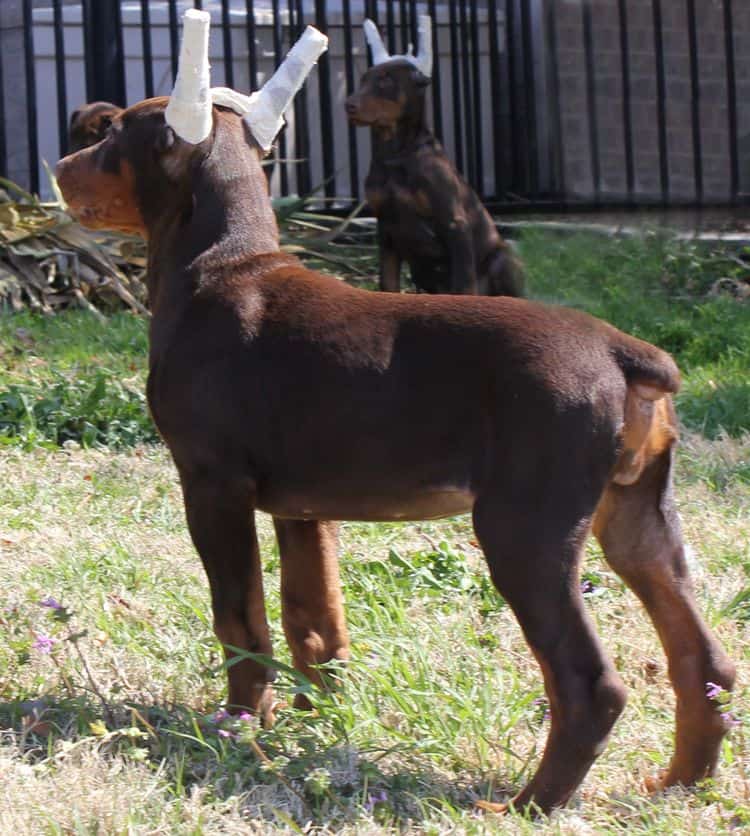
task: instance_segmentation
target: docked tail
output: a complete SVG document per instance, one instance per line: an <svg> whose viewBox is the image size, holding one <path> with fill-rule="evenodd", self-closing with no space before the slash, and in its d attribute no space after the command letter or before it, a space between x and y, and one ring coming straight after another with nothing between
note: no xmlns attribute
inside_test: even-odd
<svg viewBox="0 0 750 836"><path fill-rule="evenodd" d="M649 400L657 400L666 394L676 393L680 387L680 373L674 360L668 353L649 343L618 331L614 331L611 347L612 354L623 373L629 385L635 386L640 396Z"/></svg>

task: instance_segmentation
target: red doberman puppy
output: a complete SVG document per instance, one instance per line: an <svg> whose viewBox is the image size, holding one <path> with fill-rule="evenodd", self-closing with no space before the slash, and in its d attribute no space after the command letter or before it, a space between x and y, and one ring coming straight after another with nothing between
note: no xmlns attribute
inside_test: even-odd
<svg viewBox="0 0 750 836"><path fill-rule="evenodd" d="M208 135L195 143L182 140L164 120L168 99L151 99L124 110L101 143L63 159L58 166L59 183L73 213L92 228L140 230L148 241L151 309L148 402L179 471L189 529L210 581L216 635L225 646L271 654L254 511L271 513L280 542L283 624L296 667L314 680L320 675L312 666L348 656L348 642L338 577L336 520L414 520L470 512L495 585L511 606L542 671L551 711L551 728L540 766L513 803L546 811L568 800L599 753L626 700L625 687L595 634L578 586L584 542L593 529L611 566L639 596L653 620L669 660L669 675L677 695L676 750L662 785L690 784L712 774L726 730L722 716L705 694L706 681L732 689L734 666L697 612L670 481L678 429L670 397L679 387L679 373L668 354L583 313L517 299L387 294L364 291L307 269L296 257L281 252L259 145L238 114L209 104ZM272 718L271 669L248 658L228 668L229 702Z"/></svg>
<svg viewBox="0 0 750 836"><path fill-rule="evenodd" d="M414 284L423 292L520 296L523 292L523 276L519 263L471 186L462 178L427 125L425 113L425 95L431 69L430 17L420 16L420 48L417 56L389 57L372 22L364 22L372 48L375 65L362 78L359 89L345 101L348 119L356 125L372 127L372 161L365 183L365 196L378 221L381 291L399 291L402 262L408 263Z"/></svg>
<svg viewBox="0 0 750 836"><path fill-rule="evenodd" d="M114 118L120 114L123 109L109 102L100 101L86 104L75 110L71 116L69 128L68 145L71 153L96 144L103 139Z"/></svg>

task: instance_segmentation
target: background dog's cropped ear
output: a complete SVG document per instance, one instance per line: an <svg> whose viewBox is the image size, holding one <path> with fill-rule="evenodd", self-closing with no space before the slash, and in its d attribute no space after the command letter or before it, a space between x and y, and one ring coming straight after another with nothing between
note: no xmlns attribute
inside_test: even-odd
<svg viewBox="0 0 750 836"><path fill-rule="evenodd" d="M164 124L160 129L155 142L155 149L158 154L163 154L170 150L174 145L176 141L176 136L174 130L169 125Z"/></svg>
<svg viewBox="0 0 750 836"><path fill-rule="evenodd" d="M414 76L414 81L418 87L424 87L428 86L431 82L431 78L425 75L420 71L415 69Z"/></svg>
<svg viewBox="0 0 750 836"><path fill-rule="evenodd" d="M80 109L76 109L71 115L69 124L71 128L73 127L77 120L80 114Z"/></svg>

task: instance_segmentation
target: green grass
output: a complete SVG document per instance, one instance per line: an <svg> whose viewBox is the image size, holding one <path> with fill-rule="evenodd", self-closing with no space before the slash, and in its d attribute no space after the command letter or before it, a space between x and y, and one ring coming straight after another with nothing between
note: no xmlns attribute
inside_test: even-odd
<svg viewBox="0 0 750 836"><path fill-rule="evenodd" d="M750 431L750 306L727 295L711 295L710 290L715 281L726 276L747 277L750 267L744 270L730 257L735 253L731 247L711 250L704 245L675 241L667 236L647 235L643 237L612 239L588 233L569 237L538 233L525 235L521 249L527 266L532 297L577 307L607 320L623 330L662 347L674 355L684 376L684 388L677 400L680 417L687 427L715 439L723 432L735 436Z"/></svg>
<svg viewBox="0 0 750 836"><path fill-rule="evenodd" d="M673 353L683 373L684 386L676 402L684 425L712 439L725 434L736 437L750 430L750 304L709 292L718 278L744 275L731 249L710 251L703 245L677 242L664 236L612 239L590 234L571 236L528 232L520 243L532 298L579 307ZM0 315L0 443L61 444L70 439L86 446L102 445L118 447L156 440L157 435L146 410L143 396L147 347L146 322L129 314L118 314L101 323L85 312L68 312L63 316L47 318L34 315Z"/></svg>
<svg viewBox="0 0 750 836"><path fill-rule="evenodd" d="M467 517L405 525L344 523L341 562L353 657L339 694L311 692L318 711L311 715L282 707L276 727L263 732L253 722L214 720L226 692L220 647L213 636L207 582L186 530L178 482L167 452L154 438L142 399L146 362L146 323L129 315L115 315L103 326L88 314L72 312L53 318L0 316L0 426L4 426L0 454L0 773L3 789L0 834L167 833L194 834L319 832L340 834L433 833L735 833L750 828L746 707L750 654L750 443L747 387L750 305L706 295L706 289L735 262L660 239L611 241L589 236L526 235L522 247L533 297L577 305L674 351L686 379L678 405L686 427L678 460L676 492L687 536L697 556L694 574L699 605L740 670L733 710L744 720L724 746L718 779L697 790L646 796L643 780L666 764L672 750L673 700L658 640L639 606L590 543L583 570L594 587L584 600L629 690L630 701L605 751L566 810L535 826L517 815L502 819L475 813L473 801L515 791L531 776L548 729L540 675L511 612L491 585ZM308 683L292 675L279 621L279 558L269 518L258 515L268 612L280 671L278 694L288 702ZM51 595L64 609L40 605Z"/></svg>

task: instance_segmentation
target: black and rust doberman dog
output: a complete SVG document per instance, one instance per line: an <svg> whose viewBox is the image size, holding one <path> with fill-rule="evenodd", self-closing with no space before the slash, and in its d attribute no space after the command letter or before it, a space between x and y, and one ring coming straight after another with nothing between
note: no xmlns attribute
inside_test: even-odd
<svg viewBox="0 0 750 836"><path fill-rule="evenodd" d="M96 144L104 138L114 118L121 113L123 109L116 105L109 102L98 101L91 103L85 104L76 109L71 116L70 120L68 142L69 154Z"/></svg>
<svg viewBox="0 0 750 836"><path fill-rule="evenodd" d="M599 753L626 700L625 688L598 641L578 587L583 545L592 528L610 564L645 604L663 643L677 700L676 750L662 785L689 784L712 774L726 730L722 716L705 695L706 681L732 688L735 668L697 612L670 483L677 430L670 394L679 388L679 374L669 355L583 313L517 299L385 294L360 290L307 269L295 256L281 252L259 149L239 115L214 106L210 135L194 146L180 139L165 122L165 98L135 104L116 117L104 141L59 162L58 180L71 210L88 226L141 231L149 246L148 283L151 305L148 399L154 419L174 458L180 476L189 528L210 582L216 632L222 644L270 655L254 510L272 514L280 543L283 623L296 667L316 680L316 665L348 656L348 642L338 576L336 520L410 520L470 512L496 588L511 605L543 673L552 724L540 767L513 803L547 810L568 800ZM271 670L246 658L228 669L230 703L271 717Z"/></svg>
<svg viewBox="0 0 750 836"><path fill-rule="evenodd" d="M460 175L427 125L425 114L425 91L429 80L409 60L394 58L371 68L362 78L359 89L346 100L346 112L351 123L372 128L372 162L364 184L367 201L378 221L381 291L399 291L402 262L408 263L414 284L421 290L432 293L445 293L519 296L523 294L523 272L509 245L500 235L492 219L475 192Z"/></svg>

